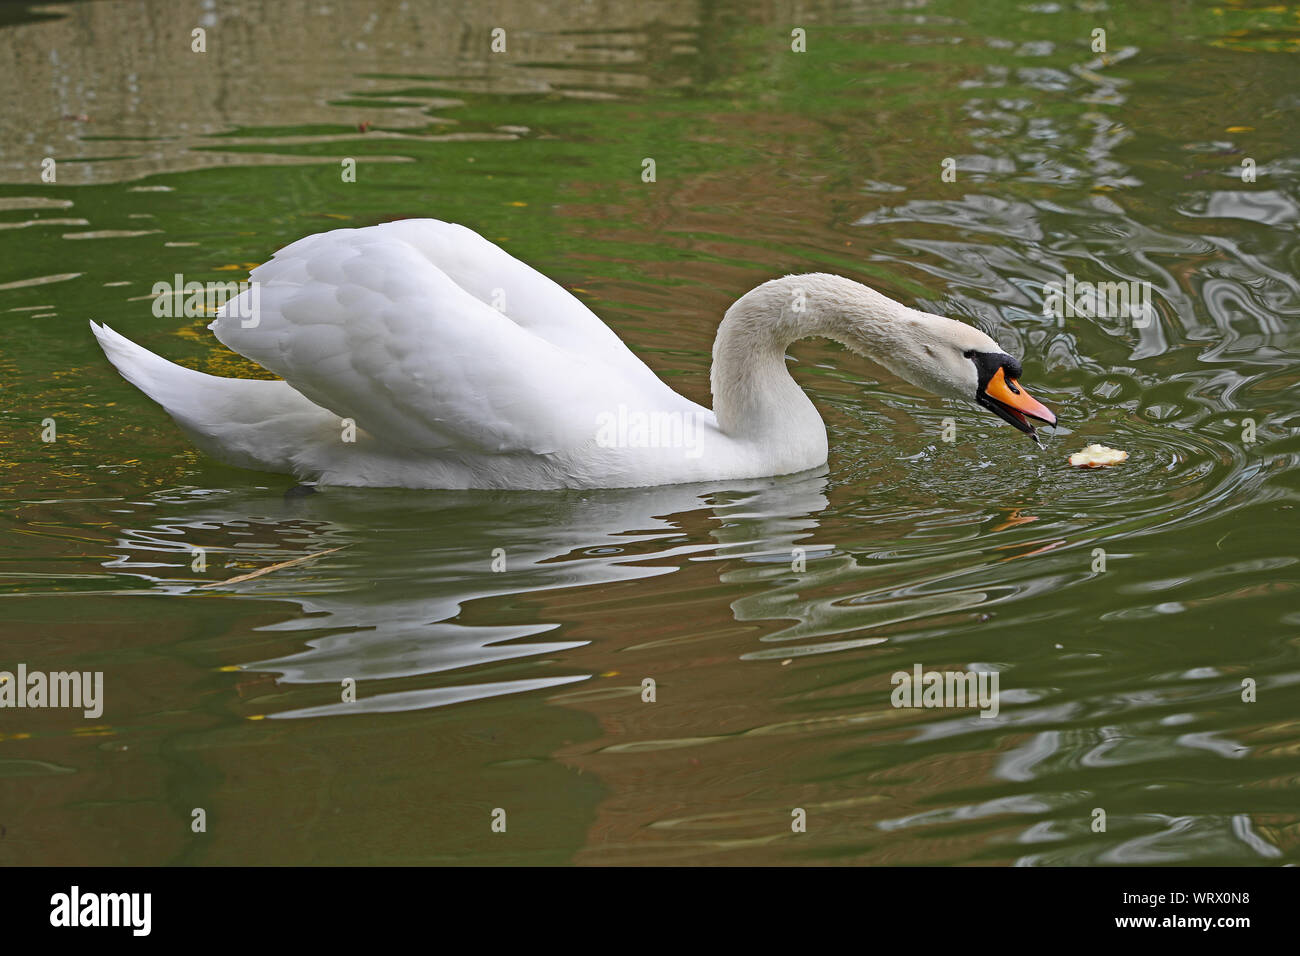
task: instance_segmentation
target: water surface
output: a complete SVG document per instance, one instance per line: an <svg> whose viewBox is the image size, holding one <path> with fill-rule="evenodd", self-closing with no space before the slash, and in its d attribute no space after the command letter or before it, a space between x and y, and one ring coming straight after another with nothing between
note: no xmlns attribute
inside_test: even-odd
<svg viewBox="0 0 1300 956"><path fill-rule="evenodd" d="M265 2L140 2L6 7L0 34L0 669L103 670L107 709L99 721L66 711L0 710L0 862L35 864L447 863L1276 864L1300 860L1297 554L1300 153L1294 8L1281 5L932 2L498 5ZM977 323L1024 360L1026 382L1063 420L1041 449L976 408L937 401L828 342L799 342L790 367L827 418L832 450L825 470L762 481L604 492L486 493L340 489L286 499L292 479L226 468L196 453L168 417L109 367L86 327L92 318L187 366L226 376L264 374L211 339L203 318L157 318L149 290L172 276L227 281L309 232L413 216L462 221L575 291L676 389L707 404L711 337L726 305L757 282L792 271L839 271L912 305ZM914 668L998 672L1001 713L892 708L891 674ZM1043 316L1043 287L1065 278L1151 283L1156 321ZM1128 463L1101 473L1069 469L1064 457L1091 440L1129 450ZM330 548L332 553L228 586L204 586ZM507 53L489 52L495 26L507 29ZM808 53L790 51L792 28L807 30ZM194 26L207 29L207 53L190 51ZM358 160L357 183L341 181L341 159ZM791 832L791 809L807 811L807 833ZM40 181L43 158L57 159L57 182ZM1096 27L1107 30L1108 54L1089 49ZM193 808L207 811L207 833L191 832ZM493 809L507 811L507 833L490 831Z"/></svg>

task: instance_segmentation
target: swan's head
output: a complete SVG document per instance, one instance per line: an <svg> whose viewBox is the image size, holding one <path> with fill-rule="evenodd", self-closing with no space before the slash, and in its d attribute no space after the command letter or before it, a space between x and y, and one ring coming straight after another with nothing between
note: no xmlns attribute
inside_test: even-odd
<svg viewBox="0 0 1300 956"><path fill-rule="evenodd" d="M1056 415L1031 396L1019 383L1022 373L1021 363L1001 348L995 340L980 330L957 321L907 309L908 315L900 315L893 348L878 351L876 357L899 376L940 396L972 402L988 410L1037 441L1033 422L1056 426Z"/></svg>

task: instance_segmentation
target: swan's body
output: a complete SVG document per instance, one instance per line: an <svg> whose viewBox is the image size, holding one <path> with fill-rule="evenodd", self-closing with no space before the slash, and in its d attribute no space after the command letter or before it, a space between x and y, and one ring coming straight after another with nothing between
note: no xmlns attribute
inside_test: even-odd
<svg viewBox="0 0 1300 956"><path fill-rule="evenodd" d="M201 449L226 463L339 485L426 488L562 488L625 487L760 477L804 471L827 461L826 431L818 412L786 370L785 351L793 341L815 335L835 339L938 395L985 403L989 378L1017 378L1019 366L982 332L960 322L909 309L856 282L826 274L784 277L755 288L728 309L714 344L712 411L673 392L589 310L563 288L465 227L432 220L404 220L361 229L340 229L295 241L251 273L261 300L254 320L237 317L248 312L248 301L229 302L210 327L222 343L282 377L281 381L226 379L188 370L152 354L104 326L91 326L109 358L124 376L165 408ZM1010 390L1037 408L999 401L999 415L1033 433L1016 409L1045 420L1050 413L1012 385Z"/></svg>

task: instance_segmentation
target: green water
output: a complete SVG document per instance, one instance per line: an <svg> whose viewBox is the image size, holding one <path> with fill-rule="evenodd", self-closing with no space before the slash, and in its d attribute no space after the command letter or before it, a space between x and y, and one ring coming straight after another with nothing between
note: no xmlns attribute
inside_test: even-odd
<svg viewBox="0 0 1300 956"><path fill-rule="evenodd" d="M157 1L0 8L0 669L103 671L106 709L97 721L70 710L0 710L0 864L446 863L1273 864L1300 862L1300 674L1297 546L1300 209L1300 6L1199 2L1137 4L929 2L536 5L508 0L486 15L456 4L172 3ZM264 375L211 339L203 318L156 318L149 293L159 280L232 280L303 234L415 215L463 222L575 291L677 390L707 404L710 341L723 310L753 284L790 271L839 271L912 305L978 323L1024 361L1026 384L1063 419L1041 450L979 409L937 401L832 344L798 343L791 368L827 418L832 451L825 473L717 486L574 493L453 493L342 489L286 499L292 479L225 468L196 453L168 417L111 369L87 329L92 318L187 366L225 375ZM999 674L1001 710L893 708L891 674L918 666ZM1065 278L1151 283L1156 322L1042 315L1042 288ZM1122 467L1080 472L1064 459L1091 440L1130 451ZM198 587L334 547L334 553L221 588ZM493 26L507 29L507 52L489 53ZM807 30L807 53L790 51L792 28ZM202 24L208 52L191 52L191 29ZM1107 55L1089 49L1097 27L1107 31ZM342 159L357 159L357 182L342 181ZM41 182L43 158L56 159L56 183Z"/></svg>

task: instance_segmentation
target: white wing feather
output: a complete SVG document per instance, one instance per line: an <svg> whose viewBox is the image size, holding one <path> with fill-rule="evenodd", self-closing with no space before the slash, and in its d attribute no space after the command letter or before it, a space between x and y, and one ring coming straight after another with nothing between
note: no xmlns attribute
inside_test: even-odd
<svg viewBox="0 0 1300 956"><path fill-rule="evenodd" d="M248 308L249 292L241 295L238 308L224 308L210 327L222 343L277 374L306 397L389 444L419 453L451 449L487 453L529 452L544 455L577 448L593 441L598 414L620 405L667 410L696 407L667 387L592 313L564 289L468 229L434 220L406 220L363 229L344 229L311 236L287 246L251 273L261 299L256 324L245 329L239 310Z"/></svg>

